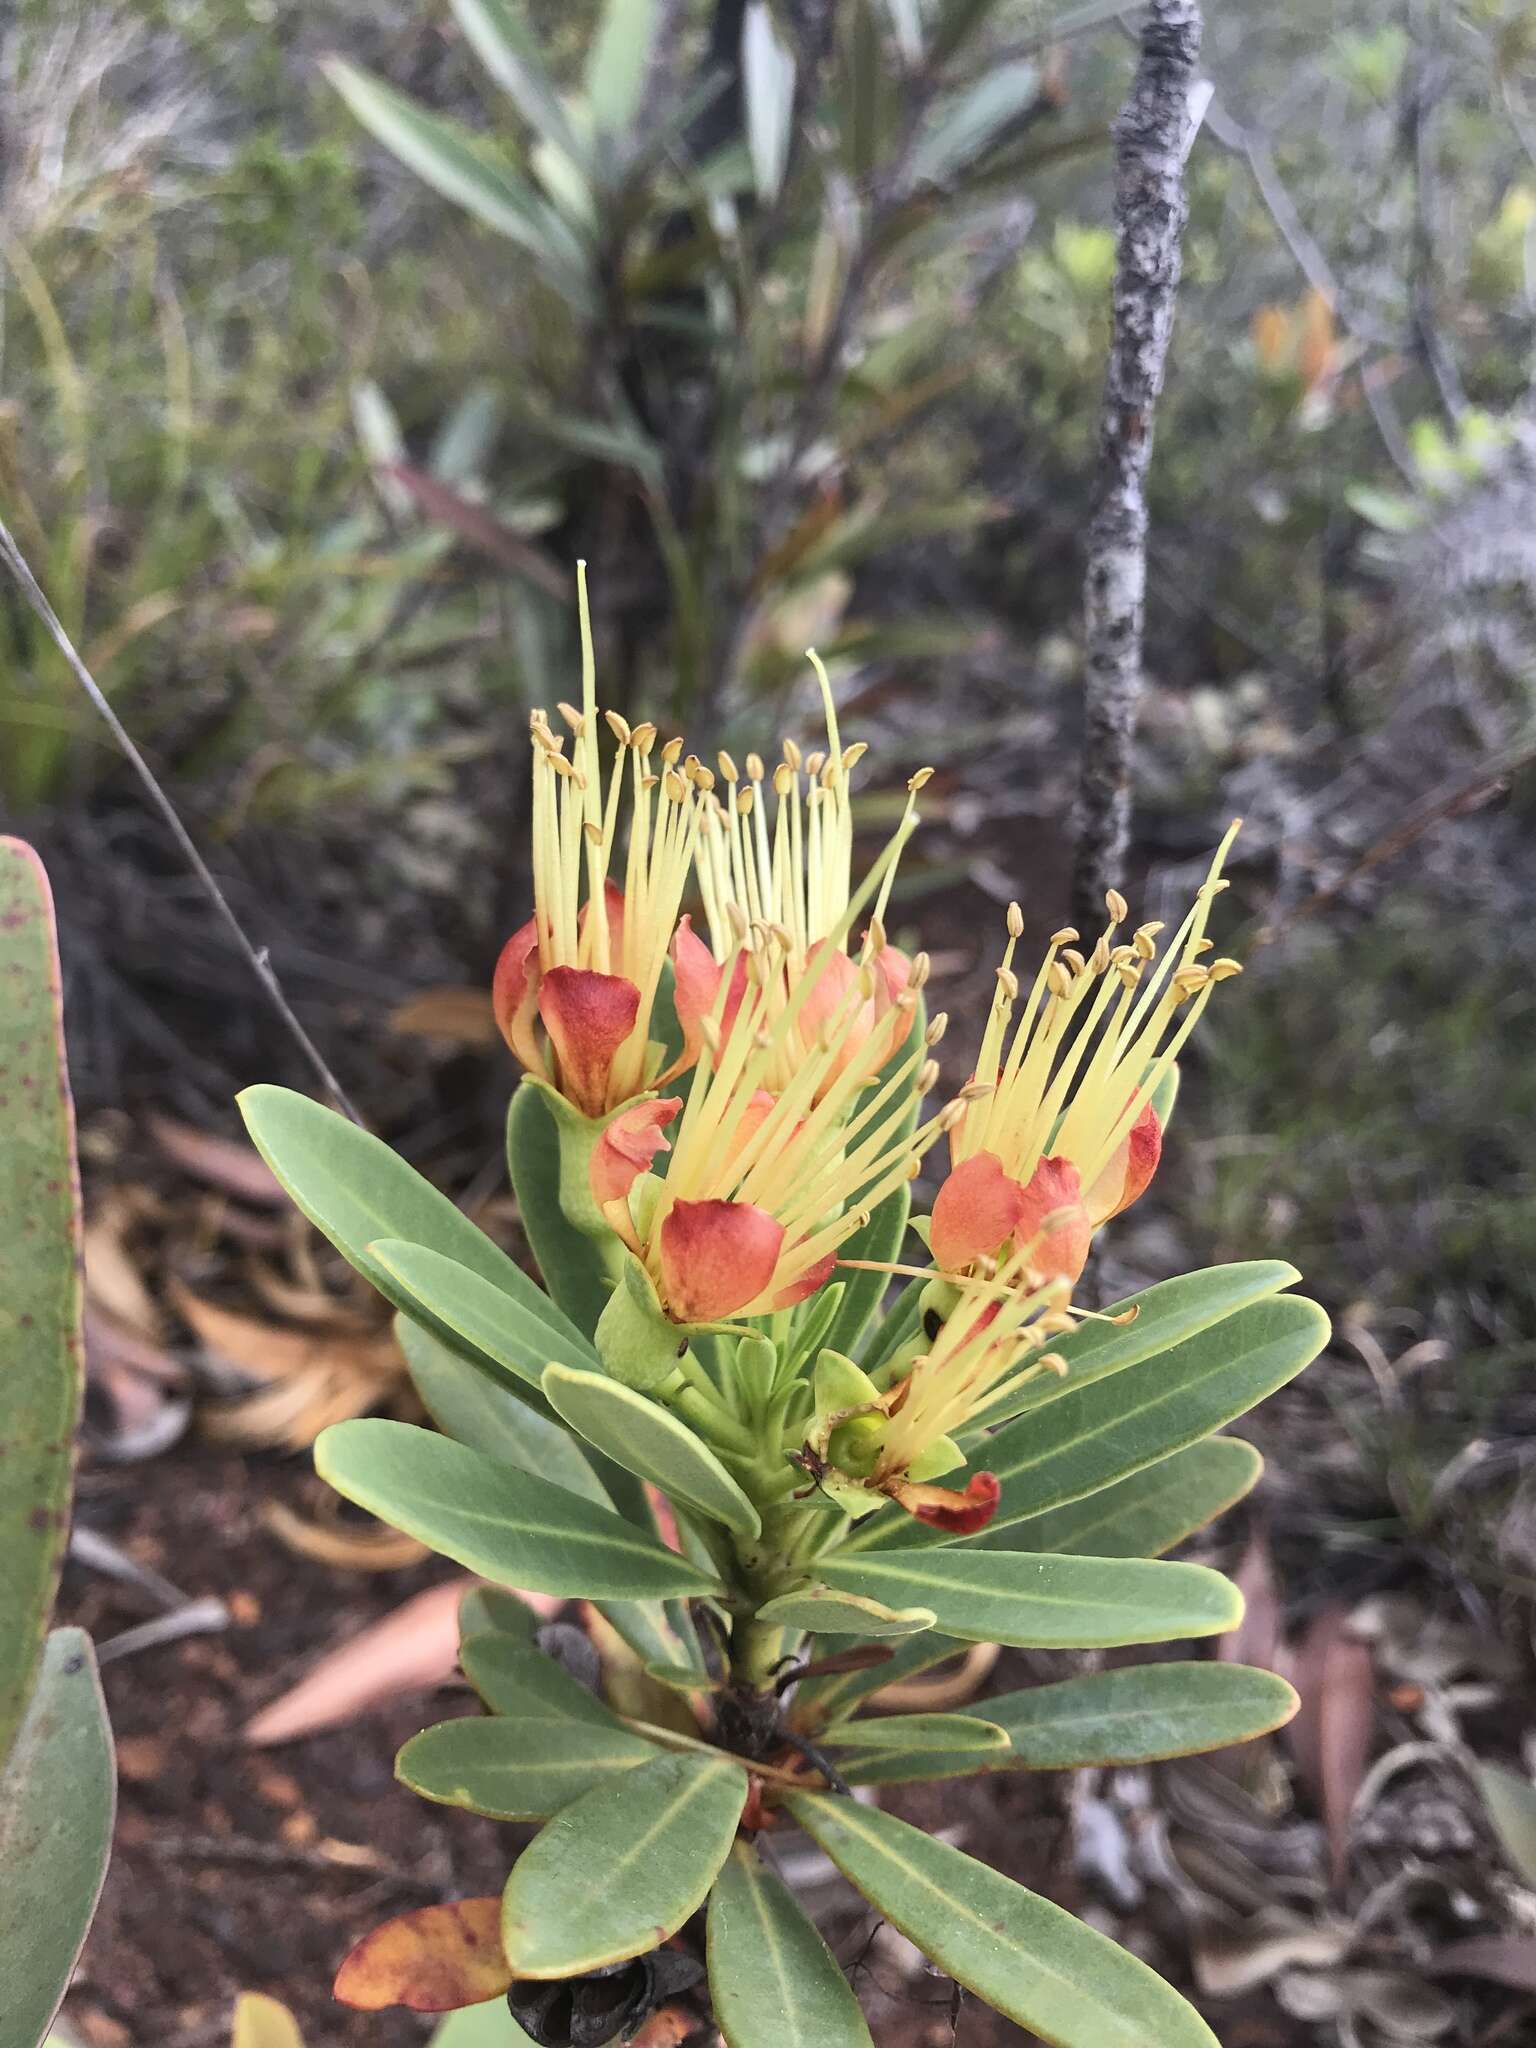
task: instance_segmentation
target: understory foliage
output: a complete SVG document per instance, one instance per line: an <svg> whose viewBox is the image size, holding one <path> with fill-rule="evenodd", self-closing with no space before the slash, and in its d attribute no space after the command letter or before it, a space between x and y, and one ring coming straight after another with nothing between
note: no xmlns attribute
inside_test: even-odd
<svg viewBox="0 0 1536 2048"><path fill-rule="evenodd" d="M504 1897L425 1909L370 1934L343 1966L337 1993L360 2007L472 2008L506 1991L527 2039L619 2039L698 1964L670 1943L703 1908L712 2007L731 2047L870 2042L848 1983L771 1862L775 1834L795 1824L943 1971L1022 2025L1069 2048L1176 2048L1213 2039L1195 2012L1143 1964L1068 1914L850 1791L978 1772L1149 1760L1238 1742L1288 1719L1295 1695L1273 1674L1205 1660L1105 1671L984 1701L965 1714L880 1714L880 1689L975 1642L1086 1649L1211 1637L1237 1624L1242 1600L1226 1579L1162 1555L1252 1487L1260 1460L1220 1430L1316 1355L1328 1324L1274 1259L1167 1278L1102 1314L1073 1301L1096 1232L1139 1197L1157 1169L1183 1045L1238 964L1214 951L1225 843L1177 930L1138 924L1112 891L1102 932L1055 931L1026 968L1023 909L1008 910L992 1007L965 1086L935 1103L946 1017L927 1013L929 963L890 944L885 912L926 776L914 775L900 825L862 876L855 861L850 791L864 748L844 741L825 677L822 739L711 766L650 725L599 712L584 602L582 701L532 715L534 913L507 942L494 981L497 1019L524 1072L509 1112L509 1168L542 1287L377 1139L310 1100L264 1085L241 1097L252 1138L306 1215L392 1303L416 1387L441 1433L380 1419L334 1425L316 1443L317 1468L341 1493L483 1577L463 1608L461 1661L488 1713L424 1730L400 1752L398 1775L424 1797L544 1828L512 1866ZM589 1601L602 1681L592 1690L541 1645L532 1614L506 1587ZM949 1154L930 1216L911 1215L911 1185L929 1151Z"/></svg>

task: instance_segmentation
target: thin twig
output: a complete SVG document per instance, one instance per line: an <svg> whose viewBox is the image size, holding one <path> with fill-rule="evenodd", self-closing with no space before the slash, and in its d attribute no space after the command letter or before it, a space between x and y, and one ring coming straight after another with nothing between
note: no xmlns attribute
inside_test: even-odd
<svg viewBox="0 0 1536 2048"><path fill-rule="evenodd" d="M1147 534L1146 479L1173 320L1187 210L1183 165L1198 122L1196 72L1202 25L1199 0L1152 0L1130 96L1116 121L1116 255L1112 335L1102 406L1085 586L1085 730L1078 802L1074 905L1085 930L1099 921L1106 892L1120 881L1129 833L1132 755L1141 689Z"/></svg>
<svg viewBox="0 0 1536 2048"><path fill-rule="evenodd" d="M307 1063L339 1109L355 1123L363 1122L330 1068L289 1005L265 948L258 948L250 940L179 815L71 641L6 525L0 520L0 556L24 598L52 638L79 685L109 729L196 877Z"/></svg>

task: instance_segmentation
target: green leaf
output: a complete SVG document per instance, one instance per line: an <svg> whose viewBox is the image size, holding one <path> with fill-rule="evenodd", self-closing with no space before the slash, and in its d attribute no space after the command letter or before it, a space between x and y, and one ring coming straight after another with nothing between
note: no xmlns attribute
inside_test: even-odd
<svg viewBox="0 0 1536 2048"><path fill-rule="evenodd" d="M320 68L365 128L430 187L537 258L546 277L576 307L585 309L592 299L588 255L566 222L517 173L493 160L481 138L458 123L431 112L363 70L335 57L323 61Z"/></svg>
<svg viewBox="0 0 1536 2048"><path fill-rule="evenodd" d="M448 1436L495 1459L532 1473L607 1508L612 1505L609 1495L567 1428L534 1408L498 1374L495 1380L442 1343L433 1333L402 1312L395 1320L395 1331L418 1394L431 1417Z"/></svg>
<svg viewBox="0 0 1536 2048"><path fill-rule="evenodd" d="M592 1357L582 1337L534 1282L454 1205L386 1145L336 1113L292 1091L264 1084L244 1090L237 1099L253 1142L297 1206L357 1270L394 1305L419 1318L423 1311L368 1249L379 1241L396 1239L437 1252L500 1290L524 1315L543 1324L564 1340L550 1353L589 1364ZM447 1325L430 1318L434 1333L453 1349L476 1360L482 1355Z"/></svg>
<svg viewBox="0 0 1536 2048"><path fill-rule="evenodd" d="M529 2035L512 2019L504 1998L497 1999L453 2012L441 2021L430 2037L429 2048L538 2048Z"/></svg>
<svg viewBox="0 0 1536 2048"><path fill-rule="evenodd" d="M872 2039L853 1991L822 1938L792 1894L746 1841L738 1841L720 1872L710 1896L707 1929L709 1984L714 2011L728 2048L873 2048Z"/></svg>
<svg viewBox="0 0 1536 2048"><path fill-rule="evenodd" d="M623 137L637 117L663 19L662 0L606 0L600 23L589 53L584 82L596 125L612 137Z"/></svg>
<svg viewBox="0 0 1536 2048"><path fill-rule="evenodd" d="M1288 1289L1301 1277L1293 1267L1281 1261L1256 1261L1222 1265L1162 1282L1105 1310L1103 1319L1087 1320L1051 1346L1068 1365L1066 1376L1045 1375L1002 1402L979 1411L977 1422L992 1427L1018 1414L1033 1411L1164 1352L1235 1315L1242 1308ZM1129 1323L1114 1320L1136 1311Z"/></svg>
<svg viewBox="0 0 1536 2048"><path fill-rule="evenodd" d="M977 81L940 107L912 153L912 173L916 183L946 185L981 158L1019 118L1036 104L1041 87L1038 66L1022 59L991 65Z"/></svg>
<svg viewBox="0 0 1536 2048"><path fill-rule="evenodd" d="M396 1317L396 1332L419 1394L438 1426L459 1442L592 1501L604 1509L617 1505L624 1518L651 1535L655 1528L644 1500L614 1499L613 1480L627 1484L631 1475L611 1468L600 1478L565 1427L536 1411L499 1373L494 1381L443 1345L429 1332L404 1315ZM600 1601L597 1606L642 1658L673 1657L687 1646L675 1632L660 1602Z"/></svg>
<svg viewBox="0 0 1536 2048"><path fill-rule="evenodd" d="M1142 1471L1071 1504L974 1539L970 1547L1105 1557L1156 1558L1214 1519L1250 1491L1263 1470L1263 1459L1244 1441L1219 1435L1199 1442Z"/></svg>
<svg viewBox="0 0 1536 2048"><path fill-rule="evenodd" d="M575 1598L641 1599L672 1594L711 1594L720 1589L706 1574L611 1512L564 1489L420 1428L373 1418L333 1424L315 1441L315 1469L344 1496L493 1582Z"/></svg>
<svg viewBox="0 0 1536 2048"><path fill-rule="evenodd" d="M808 1586L774 1598L758 1610L758 1618L787 1629L817 1633L829 1632L850 1633L873 1639L914 1634L932 1627L935 1617L931 1610L918 1604L895 1610L875 1598L839 1592L825 1586Z"/></svg>
<svg viewBox="0 0 1536 2048"><path fill-rule="evenodd" d="M1287 1723L1300 1705L1292 1686L1271 1672L1213 1661L1187 1661L1144 1665L1098 1672L997 1697L981 1703L981 1710L1011 1737L1015 1763L1030 1769L1072 1768L1094 1764L1137 1764L1177 1756L1196 1754L1250 1740Z"/></svg>
<svg viewBox="0 0 1536 2048"><path fill-rule="evenodd" d="M471 1586L459 1602L458 1615L461 1643L466 1643L479 1636L500 1635L519 1645L531 1645L540 1619L530 1607L514 1594L505 1590L476 1584Z"/></svg>
<svg viewBox="0 0 1536 2048"><path fill-rule="evenodd" d="M49 1635L27 1711L0 1778L0 1979L3 1988L3 2036L8 2048L30 2048L45 2038L67 1987L97 1904L109 1856L115 1798L113 1750L90 1639L79 1629L64 1628Z"/></svg>
<svg viewBox="0 0 1536 2048"><path fill-rule="evenodd" d="M833 1713L846 1714L853 1704L892 1685L966 1653L969 1646L932 1631L897 1642L886 1661L861 1671L831 1673L802 1681L795 1694L795 1726L825 1722ZM851 1635L845 1638L822 1641L815 1646L816 1657L824 1658L859 1647L861 1639Z"/></svg>
<svg viewBox="0 0 1536 2048"><path fill-rule="evenodd" d="M855 1596L909 1606L925 1602L943 1633L960 1638L1041 1648L1108 1647L1220 1633L1235 1627L1243 1607L1237 1589L1216 1573L1195 1565L949 1549L917 1554L864 1553L846 1559L835 1554L818 1560L818 1569L830 1585Z"/></svg>
<svg viewBox="0 0 1536 2048"><path fill-rule="evenodd" d="M916 1713L876 1717L839 1723L824 1730L821 1739L829 1747L899 1751L920 1748L933 1752L942 1751L958 1756L982 1754L1003 1762L1011 1745L1009 1731L993 1720L964 1714ZM985 1703L990 1716L992 1703Z"/></svg>
<svg viewBox="0 0 1536 2048"><path fill-rule="evenodd" d="M875 1908L944 1971L999 2012L1058 2048L1220 2048L1214 2036L1191 2007L1146 1965L1069 1914L970 1857L881 1811L846 1800L795 1794L786 1802L792 1815Z"/></svg>
<svg viewBox="0 0 1536 2048"><path fill-rule="evenodd" d="M823 1344L852 1358L891 1281L887 1273L844 1269L842 1275L844 1294L834 1323ZM874 1208L867 1222L845 1243L839 1257L886 1263L896 1260L907 1231L910 1208L910 1188L904 1185Z"/></svg>
<svg viewBox="0 0 1536 2048"><path fill-rule="evenodd" d="M550 1294L580 1333L590 1338L614 1285L597 1242L569 1222L560 1203L560 1156L558 1126L538 1086L523 1084L516 1089L509 1105L507 1136L509 1170L524 1234Z"/></svg>
<svg viewBox="0 0 1536 2048"><path fill-rule="evenodd" d="M770 204L779 194L788 160L795 98L796 66L794 55L778 31L766 0L748 0L743 21L741 59L748 142L756 189L759 199Z"/></svg>
<svg viewBox="0 0 1536 2048"><path fill-rule="evenodd" d="M1536 1787L1527 1779L1499 1767L1481 1764L1476 1767L1477 1779L1489 1817L1504 1848L1519 1875L1528 1885L1536 1886Z"/></svg>
<svg viewBox="0 0 1536 2048"><path fill-rule="evenodd" d="M1328 1319L1315 1304L1293 1295L1257 1301L1217 1326L1144 1363L1132 1374L1078 1389L1042 1411L1022 1417L998 1431L974 1457L998 1476L1001 1498L989 1529L996 1530L1086 1497L1214 1433L1296 1376L1323 1348L1329 1333ZM875 1535L854 1537L855 1548L907 1549L934 1541L934 1533L906 1517L905 1526L881 1516Z"/></svg>
<svg viewBox="0 0 1536 2048"><path fill-rule="evenodd" d="M0 1488L0 1763L4 1760L21 1724L38 1665L68 1531L75 1433L82 1386L79 1193L75 1162L73 1113L65 1061L59 968L48 879L35 853L17 839L0 838L0 1071L6 1078L0 1093Z"/></svg>
<svg viewBox="0 0 1536 2048"><path fill-rule="evenodd" d="M539 1289L534 1289L513 1307L506 1289L453 1259L419 1244L384 1237L367 1245L367 1256L392 1280L410 1312L430 1328L447 1330L461 1351L472 1352L538 1390L545 1367L553 1360L579 1367L596 1364L595 1351Z"/></svg>
<svg viewBox="0 0 1536 2048"><path fill-rule="evenodd" d="M516 0L451 0L452 10L469 45L494 81L507 93L525 119L566 156L579 164L584 153L543 61L540 46Z"/></svg>
<svg viewBox="0 0 1536 2048"><path fill-rule="evenodd" d="M396 1760L396 1776L422 1796L437 1803L464 1808L498 1820L544 1820L661 1754L654 1745L618 1726L606 1728L563 1715L528 1716L456 1719L424 1730L405 1744Z"/></svg>
<svg viewBox="0 0 1536 2048"><path fill-rule="evenodd" d="M466 1676L492 1713L515 1717L565 1716L614 1731L621 1725L597 1695L542 1651L497 1632L464 1639L459 1657Z"/></svg>
<svg viewBox="0 0 1536 2048"><path fill-rule="evenodd" d="M676 1931L702 1903L731 1847L749 1787L746 1772L723 1758L665 1754L578 1800L546 1827L515 1865L504 1894L503 1939L509 1963L519 1976L547 1979L577 1974L650 1951Z"/></svg>
<svg viewBox="0 0 1536 2048"><path fill-rule="evenodd" d="M551 1363L543 1377L543 1392L558 1414L592 1444L630 1470L657 1485L677 1502L692 1507L749 1540L761 1534L761 1521L756 1508L712 1451L688 1428L657 1403L603 1375Z"/></svg>

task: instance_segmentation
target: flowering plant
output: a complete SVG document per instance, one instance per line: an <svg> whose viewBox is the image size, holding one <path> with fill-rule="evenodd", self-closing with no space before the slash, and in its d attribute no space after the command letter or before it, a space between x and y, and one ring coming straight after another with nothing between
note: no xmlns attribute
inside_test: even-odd
<svg viewBox="0 0 1536 2048"><path fill-rule="evenodd" d="M711 765L597 707L588 635L581 702L532 719L534 914L507 943L495 975L495 1014L523 1070L509 1118L510 1173L543 1288L379 1141L304 1098L263 1086L241 1098L252 1136L301 1209L394 1304L416 1387L442 1433L382 1419L344 1422L320 1436L315 1460L334 1488L488 1581L464 1602L462 1665L490 1712L426 1729L400 1752L398 1775L423 1795L503 1820L546 1823L512 1868L504 1896L405 1916L364 1939L337 1984L351 2003L447 2011L510 1993L520 2039L593 2042L625 2038L679 1979L706 1967L715 2017L731 2048L868 2048L868 2028L842 1972L764 1853L779 1829L802 1827L869 1901L959 1983L1044 2039L1078 2048L1191 2048L1214 2038L1191 2008L1138 1960L1056 1907L850 1791L976 1772L1138 1762L1242 1741L1287 1719L1295 1696L1273 1675L1207 1660L1110 1669L988 1699L962 1714L880 1712L881 1689L978 1643L1089 1649L1216 1635L1240 1619L1239 1594L1216 1572L1161 1556L1254 1485L1258 1455L1218 1431L1316 1355L1327 1323L1275 1260L1167 1279L1101 1314L1076 1299L1095 1233L1141 1194L1157 1166L1184 1043L1235 964L1206 938L1226 844L1171 941L1111 892L1101 933L1055 932L1028 986L1015 967L1024 921L1015 905L972 1078L936 1103L944 1015L927 1016L928 961L889 942L890 894L925 776L868 873L855 874L850 784L863 749L844 745L824 673L825 744ZM602 1695L549 1653L510 1587L587 1601ZM911 1191L930 1152L948 1159L929 1217L911 1215ZM705 1962L669 1946L707 1901Z"/></svg>

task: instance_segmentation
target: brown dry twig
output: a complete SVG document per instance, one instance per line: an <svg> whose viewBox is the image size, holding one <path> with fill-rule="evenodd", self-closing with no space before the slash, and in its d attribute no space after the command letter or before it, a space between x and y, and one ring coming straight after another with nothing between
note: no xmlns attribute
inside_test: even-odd
<svg viewBox="0 0 1536 2048"><path fill-rule="evenodd" d="M1132 754L1140 697L1148 519L1145 487L1174 314L1187 209L1183 166L1203 109L1195 77L1203 23L1198 0L1151 0L1132 90L1113 127L1116 149L1116 252L1112 336L1104 389L1085 578L1085 726L1078 801L1074 910L1085 930L1099 920L1106 891L1120 882L1129 832Z"/></svg>

